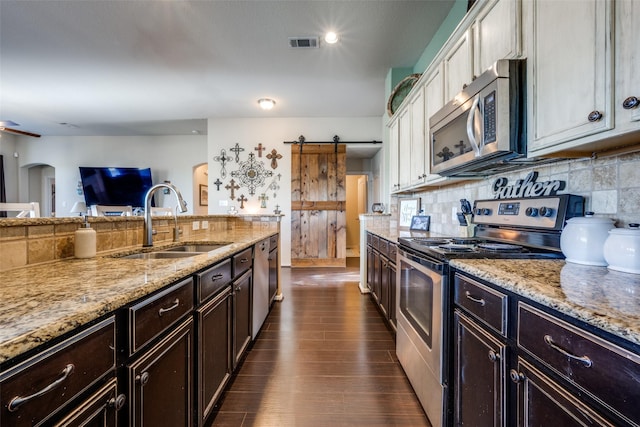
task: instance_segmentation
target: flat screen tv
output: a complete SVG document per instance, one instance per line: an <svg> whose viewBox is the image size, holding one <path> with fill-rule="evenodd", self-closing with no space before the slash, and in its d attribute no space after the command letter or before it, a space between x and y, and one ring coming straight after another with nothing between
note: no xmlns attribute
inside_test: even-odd
<svg viewBox="0 0 640 427"><path fill-rule="evenodd" d="M131 206L135 208L144 206L144 198L146 193L152 186L151 168L96 167L79 167L85 200L87 206L96 205Z"/></svg>

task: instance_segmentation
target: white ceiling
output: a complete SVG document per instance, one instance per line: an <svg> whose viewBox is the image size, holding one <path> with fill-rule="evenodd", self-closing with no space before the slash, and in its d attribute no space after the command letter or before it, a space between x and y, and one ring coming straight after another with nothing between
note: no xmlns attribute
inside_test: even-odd
<svg viewBox="0 0 640 427"><path fill-rule="evenodd" d="M44 0L38 1L0 0L0 120L10 120L19 124L16 129L47 135L172 135L189 134L194 130L206 133L206 118L245 117L368 117L385 115L385 78L390 68L414 66L453 4L453 0L349 0L336 1L204 0L200 1L122 0ZM288 44L288 37L318 36L331 29L339 33L340 41L334 45L321 44L319 49L291 49ZM258 109L257 100L263 97L274 98L278 104L271 112Z"/></svg>

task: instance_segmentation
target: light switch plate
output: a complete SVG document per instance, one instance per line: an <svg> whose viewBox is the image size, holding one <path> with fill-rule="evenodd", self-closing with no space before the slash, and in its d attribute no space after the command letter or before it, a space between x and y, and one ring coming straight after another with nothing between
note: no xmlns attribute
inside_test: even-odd
<svg viewBox="0 0 640 427"><path fill-rule="evenodd" d="M200 228L200 222L198 221L192 221L192 230L199 230Z"/></svg>

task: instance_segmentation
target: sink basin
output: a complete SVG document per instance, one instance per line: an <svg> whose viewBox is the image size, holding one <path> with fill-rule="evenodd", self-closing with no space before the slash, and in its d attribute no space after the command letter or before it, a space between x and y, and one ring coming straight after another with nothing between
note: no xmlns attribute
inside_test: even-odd
<svg viewBox="0 0 640 427"><path fill-rule="evenodd" d="M157 251L159 252L154 252L138 253L120 257L120 258L125 259L166 259L185 258L195 256L200 254L197 252L179 252Z"/></svg>
<svg viewBox="0 0 640 427"><path fill-rule="evenodd" d="M164 250L169 252L183 252L192 253L197 252L202 253L211 251L228 245L228 243L222 243L218 244L206 244L184 245Z"/></svg>

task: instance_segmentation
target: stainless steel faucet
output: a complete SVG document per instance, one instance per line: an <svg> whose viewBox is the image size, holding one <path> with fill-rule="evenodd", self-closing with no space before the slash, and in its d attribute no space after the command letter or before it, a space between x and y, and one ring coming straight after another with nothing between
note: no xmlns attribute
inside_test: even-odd
<svg viewBox="0 0 640 427"><path fill-rule="evenodd" d="M156 190L163 188L168 189L176 195L178 202L174 216L174 222L177 226L177 213L178 209L182 212L187 212L187 206L179 190L172 184L161 183L155 185L148 190L145 196L144 206L145 206L144 228L143 247L149 247L153 246L153 234L151 208L151 200ZM174 240L178 233L174 229Z"/></svg>

